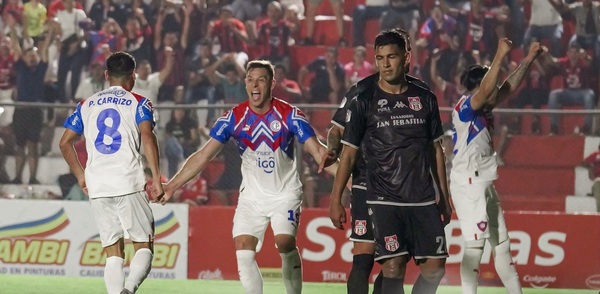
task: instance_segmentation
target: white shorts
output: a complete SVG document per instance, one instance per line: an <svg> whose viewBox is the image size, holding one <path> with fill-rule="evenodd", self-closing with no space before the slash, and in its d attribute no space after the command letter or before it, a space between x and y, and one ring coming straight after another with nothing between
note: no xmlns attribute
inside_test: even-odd
<svg viewBox="0 0 600 294"><path fill-rule="evenodd" d="M270 222L274 235L284 234L296 236L299 222L302 201L299 199L285 199L278 201L262 202L250 200L246 197L240 197L234 216L232 233L234 238L241 235L250 235L256 237L259 241L256 249L256 253L260 251L267 226Z"/></svg>
<svg viewBox="0 0 600 294"><path fill-rule="evenodd" d="M116 243L120 239L126 237L134 242L152 242L154 238L154 218L149 203L146 192L143 191L115 197L106 197L90 199L91 208L97 225L101 241L103 248Z"/></svg>
<svg viewBox="0 0 600 294"><path fill-rule="evenodd" d="M507 231L505 220L496 189L491 181L461 185L451 184L450 188L452 199L460 225L462 233L466 241L485 239L492 237L497 238L500 233L506 233Z"/></svg>

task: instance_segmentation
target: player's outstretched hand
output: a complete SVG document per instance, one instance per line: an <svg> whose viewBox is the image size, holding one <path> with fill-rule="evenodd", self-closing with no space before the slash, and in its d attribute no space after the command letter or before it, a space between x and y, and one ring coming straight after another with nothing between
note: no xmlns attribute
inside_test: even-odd
<svg viewBox="0 0 600 294"><path fill-rule="evenodd" d="M329 208L329 212L330 218L334 226L339 229L342 230L344 229L344 225L346 222L346 213L345 209L341 203L331 203Z"/></svg>
<svg viewBox="0 0 600 294"><path fill-rule="evenodd" d="M324 168L329 166L336 162L337 160L337 151L333 150L328 150L327 152L322 154L322 156L321 160L319 164L319 168L318 172L321 173L324 169Z"/></svg>

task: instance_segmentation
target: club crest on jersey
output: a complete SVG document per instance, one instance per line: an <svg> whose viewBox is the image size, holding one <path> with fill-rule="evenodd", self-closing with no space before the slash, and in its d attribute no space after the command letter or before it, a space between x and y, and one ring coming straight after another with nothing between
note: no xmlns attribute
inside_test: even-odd
<svg viewBox="0 0 600 294"><path fill-rule="evenodd" d="M366 220L355 220L355 226L354 231L356 235L360 236L364 235L367 231L367 227L366 224L367 224Z"/></svg>
<svg viewBox="0 0 600 294"><path fill-rule="evenodd" d="M415 111L418 111L422 109L422 105L420 99L420 97L416 96L414 97L408 97L409 104L409 108Z"/></svg>
<svg viewBox="0 0 600 294"><path fill-rule="evenodd" d="M487 228L488 223L486 221L482 221L478 223L477 222L477 226L483 233Z"/></svg>
<svg viewBox="0 0 600 294"><path fill-rule="evenodd" d="M281 130L281 123L278 121L272 121L270 124L270 130L274 132L277 132Z"/></svg>
<svg viewBox="0 0 600 294"><path fill-rule="evenodd" d="M396 251L399 247L399 244L397 239L397 235L394 235L390 236L386 236L384 237L386 250L392 252Z"/></svg>

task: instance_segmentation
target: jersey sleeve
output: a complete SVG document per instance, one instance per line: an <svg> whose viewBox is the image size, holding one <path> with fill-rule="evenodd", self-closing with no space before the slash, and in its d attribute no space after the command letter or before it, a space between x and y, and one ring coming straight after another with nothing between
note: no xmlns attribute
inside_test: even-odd
<svg viewBox="0 0 600 294"><path fill-rule="evenodd" d="M473 120L475 116L476 112L473 108L471 104L472 94L461 101L456 105L456 110L458 114L459 119L464 122L467 122Z"/></svg>
<svg viewBox="0 0 600 294"><path fill-rule="evenodd" d="M315 131L310 125L305 115L301 110L294 106L291 112L288 117L288 125L291 131L295 134L298 139L300 143L303 143L307 140L315 135Z"/></svg>
<svg viewBox="0 0 600 294"><path fill-rule="evenodd" d="M357 92L357 86L355 83L347 92L345 96L343 98L336 112L335 113L332 118L332 123L337 126L341 128L345 128L346 124L346 114L348 109L349 101L354 97Z"/></svg>
<svg viewBox="0 0 600 294"><path fill-rule="evenodd" d="M346 122L346 127L344 130L344 134L341 143L356 149L358 149L363 139L366 130L367 124L367 109L368 101L357 96L351 100L347 110L345 122Z"/></svg>
<svg viewBox="0 0 600 294"><path fill-rule="evenodd" d="M149 121L151 122L153 127L155 126L154 111L153 105L151 101L147 98L143 98L138 102L138 106L137 106L135 118L138 125L141 123L145 121Z"/></svg>
<svg viewBox="0 0 600 294"><path fill-rule="evenodd" d="M66 120L63 126L66 128L71 130L75 132L80 135L82 135L84 130L83 121L81 115L81 103L78 103L76 109Z"/></svg>
<svg viewBox="0 0 600 294"><path fill-rule="evenodd" d="M430 119L430 124L429 129L430 133L430 137L434 142L443 138L444 132L441 121L439 107L437 102L437 98L432 92L430 95L431 104Z"/></svg>
<svg viewBox="0 0 600 294"><path fill-rule="evenodd" d="M213 138L221 143L225 144L229 139L235 126L234 123L235 123L233 114L233 110L229 110L229 111L223 114L215 123L211 129L209 135Z"/></svg>

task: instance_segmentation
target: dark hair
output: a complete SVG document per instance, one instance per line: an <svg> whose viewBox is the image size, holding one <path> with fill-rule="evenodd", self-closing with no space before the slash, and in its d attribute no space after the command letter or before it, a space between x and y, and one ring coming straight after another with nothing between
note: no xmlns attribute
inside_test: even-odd
<svg viewBox="0 0 600 294"><path fill-rule="evenodd" d="M272 79L274 78L274 68L271 62L267 60L253 60L248 63L246 67L246 71L249 72L253 69L258 68L263 68L268 71L267 72L271 80Z"/></svg>
<svg viewBox="0 0 600 294"><path fill-rule="evenodd" d="M407 31L401 28L394 28L393 30L397 31L399 33L405 38L405 42L406 46L404 47L407 49L405 50L410 52L412 48L411 45L409 34Z"/></svg>
<svg viewBox="0 0 600 294"><path fill-rule="evenodd" d="M403 33L400 32L400 29L392 29L390 30L385 30L378 34L375 39L374 49L376 49L383 46L396 44L399 48L405 51L408 51L409 46L407 46L407 40Z"/></svg>
<svg viewBox="0 0 600 294"><path fill-rule="evenodd" d="M116 78L120 78L125 77L132 74L136 68L136 64L135 60L129 53L123 52L114 52L106 61L106 68L109 76Z"/></svg>
<svg viewBox="0 0 600 294"><path fill-rule="evenodd" d="M478 65L480 64L470 65L461 75L460 78L461 85L469 91L473 91L472 90L479 86L483 78L488 71L490 67Z"/></svg>

